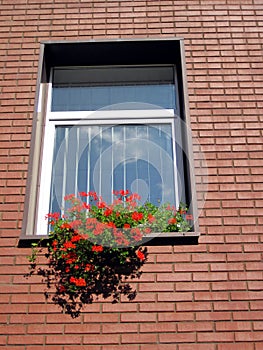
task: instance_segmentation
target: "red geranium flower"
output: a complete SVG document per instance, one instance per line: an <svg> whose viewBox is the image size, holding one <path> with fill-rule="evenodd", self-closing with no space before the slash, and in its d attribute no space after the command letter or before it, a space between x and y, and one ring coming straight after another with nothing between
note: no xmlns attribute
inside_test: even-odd
<svg viewBox="0 0 263 350"><path fill-rule="evenodd" d="M84 238L80 235L76 235L71 238L71 242L76 242Z"/></svg>
<svg viewBox="0 0 263 350"><path fill-rule="evenodd" d="M72 199L76 196L74 194L70 194L65 196L64 195L64 200L67 201Z"/></svg>
<svg viewBox="0 0 263 350"><path fill-rule="evenodd" d="M133 212L132 217L132 218L134 221L138 221L142 219L143 219L143 213Z"/></svg>
<svg viewBox="0 0 263 350"><path fill-rule="evenodd" d="M102 252L103 251L103 247L99 245L97 246L93 246L92 249L93 252Z"/></svg>
<svg viewBox="0 0 263 350"><path fill-rule="evenodd" d="M168 224L172 225L177 223L177 220L175 218L171 218L168 220Z"/></svg>
<svg viewBox="0 0 263 350"><path fill-rule="evenodd" d="M151 223L155 221L155 217L151 214L148 214L148 221Z"/></svg>
<svg viewBox="0 0 263 350"><path fill-rule="evenodd" d="M60 227L60 229L71 229L71 225L67 223L63 223Z"/></svg>
<svg viewBox="0 0 263 350"><path fill-rule="evenodd" d="M56 247L58 243L57 239L56 241L55 239L52 243L52 247Z"/></svg>
<svg viewBox="0 0 263 350"><path fill-rule="evenodd" d="M105 216L107 217L111 215L113 211L111 210L113 209L106 209L104 213Z"/></svg>
<svg viewBox="0 0 263 350"><path fill-rule="evenodd" d="M98 199L98 197L96 193L97 192L91 191L87 193L87 196L92 197L94 201L97 201Z"/></svg>
<svg viewBox="0 0 263 350"><path fill-rule="evenodd" d="M79 196L86 197L89 195L87 193L82 191L83 192L79 192Z"/></svg>
<svg viewBox="0 0 263 350"><path fill-rule="evenodd" d="M68 242L69 241L65 242L63 246L65 246L63 247L67 249L74 248L72 249L76 248L76 245L71 242L72 241Z"/></svg>
<svg viewBox="0 0 263 350"><path fill-rule="evenodd" d="M116 228L116 226L113 222L109 222L108 224L107 222L107 226L112 228Z"/></svg>
<svg viewBox="0 0 263 350"><path fill-rule="evenodd" d="M69 281L71 281L69 282L75 284L76 280L76 278L72 276L71 276Z"/></svg>
<svg viewBox="0 0 263 350"><path fill-rule="evenodd" d="M83 203L83 208L89 210L90 210L91 206L89 204L85 203Z"/></svg>
<svg viewBox="0 0 263 350"><path fill-rule="evenodd" d="M86 286L86 282L84 278L77 278L79 279L75 279L75 285L80 287L85 286Z"/></svg>
<svg viewBox="0 0 263 350"><path fill-rule="evenodd" d="M86 264L85 269L85 271L92 271L93 269L93 265L89 264Z"/></svg>
<svg viewBox="0 0 263 350"><path fill-rule="evenodd" d="M137 250L137 257L140 258L138 259L142 261L145 260L145 256L144 253L139 250L138 252Z"/></svg>
<svg viewBox="0 0 263 350"><path fill-rule="evenodd" d="M98 202L97 206L99 206L97 207L101 209L106 207L106 203L102 201L101 201L99 202Z"/></svg>

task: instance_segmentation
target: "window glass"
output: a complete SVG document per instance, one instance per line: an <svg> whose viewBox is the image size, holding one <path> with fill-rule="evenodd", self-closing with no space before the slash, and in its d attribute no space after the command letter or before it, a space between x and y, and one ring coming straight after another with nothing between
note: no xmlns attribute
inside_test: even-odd
<svg viewBox="0 0 263 350"><path fill-rule="evenodd" d="M53 72L53 81L52 102L51 111L77 111L105 109L149 109L159 107L169 109L176 109L176 97L174 81L174 71L172 66L162 67L153 67L124 67L84 68L69 68L67 69L55 68ZM121 104L125 102L134 103L138 104ZM151 107L145 104L153 105Z"/></svg>
<svg viewBox="0 0 263 350"><path fill-rule="evenodd" d="M174 158L172 136L172 123L161 123L159 124L118 125L80 126L57 126L55 132L55 142L53 162L53 169L51 191L51 212L58 211L64 206L63 197L67 194L83 191L95 191L102 196L108 202L112 202L112 190L127 189L140 194L142 198L142 202L149 201L157 205L162 202L169 202L176 205L175 200Z"/></svg>

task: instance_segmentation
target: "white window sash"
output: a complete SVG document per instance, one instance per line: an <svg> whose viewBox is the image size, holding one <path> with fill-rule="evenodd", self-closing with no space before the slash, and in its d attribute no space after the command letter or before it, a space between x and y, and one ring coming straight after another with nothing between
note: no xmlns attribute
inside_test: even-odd
<svg viewBox="0 0 263 350"><path fill-rule="evenodd" d="M48 85L47 108L42 156L42 165L40 175L38 203L36 233L38 235L45 235L47 232L47 221L45 218L49 211L52 174L52 165L54 148L55 132L56 126L77 125L105 125L144 124L148 125L157 124L172 124L172 147L173 154L175 202L179 204L178 171L177 173L176 139L181 132L177 129L179 117L173 109L164 109L160 108L154 109L132 110L111 110L85 111L73 111L51 112L52 90L52 81ZM41 111L41 105L39 102L38 110ZM42 88L40 85L40 97ZM51 73L50 80L52 75Z"/></svg>

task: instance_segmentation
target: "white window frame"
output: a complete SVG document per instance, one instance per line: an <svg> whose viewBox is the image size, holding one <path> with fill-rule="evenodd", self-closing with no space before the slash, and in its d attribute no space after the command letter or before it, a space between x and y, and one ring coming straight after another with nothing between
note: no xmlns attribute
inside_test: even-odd
<svg viewBox="0 0 263 350"><path fill-rule="evenodd" d="M174 181L175 201L179 206L179 194L177 165L176 146L176 140L181 139L180 129L178 124L179 116L175 114L173 109L125 110L114 110L84 111L75 111L55 112L51 111L52 89L52 81L48 85L47 112L46 114L45 131L43 143L42 164L40 178L39 196L37 216L36 235L44 235L47 230L47 221L45 217L49 211L53 156L55 135L55 130L56 126L74 125L78 122L78 125L100 125L143 124L147 125L160 124L170 124L172 127L172 139L174 170ZM43 92L43 86L41 86L39 91ZM38 108L41 109L41 102ZM122 118L125 114L125 119ZM176 87L176 82L174 82Z"/></svg>

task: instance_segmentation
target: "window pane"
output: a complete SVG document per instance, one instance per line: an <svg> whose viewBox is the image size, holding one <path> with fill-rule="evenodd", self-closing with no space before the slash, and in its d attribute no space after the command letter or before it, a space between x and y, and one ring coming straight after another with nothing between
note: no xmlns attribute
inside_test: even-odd
<svg viewBox="0 0 263 350"><path fill-rule="evenodd" d="M172 66L167 67L119 67L89 68L82 68L54 69L53 79L52 100L51 111L74 111L95 110L103 108L108 110L115 109L149 109L159 107L169 109L176 109L176 104L174 78L174 71ZM127 105L124 103L137 103L138 105ZM150 107L144 104L149 104L154 105ZM116 104L122 104L124 105L114 106Z"/></svg>
<svg viewBox="0 0 263 350"><path fill-rule="evenodd" d="M50 211L57 211L64 206L63 197L67 194L73 193L77 194L81 191L95 191L108 202L112 201L112 190L126 189L141 194L142 202L149 201L157 205L166 202L175 204L174 159L172 141L172 124L139 125L85 126L57 126L54 152Z"/></svg>

